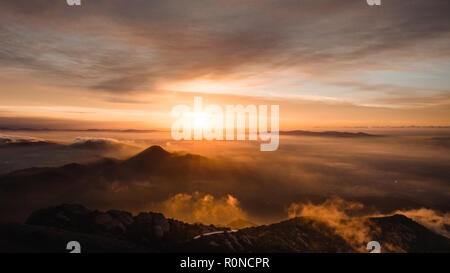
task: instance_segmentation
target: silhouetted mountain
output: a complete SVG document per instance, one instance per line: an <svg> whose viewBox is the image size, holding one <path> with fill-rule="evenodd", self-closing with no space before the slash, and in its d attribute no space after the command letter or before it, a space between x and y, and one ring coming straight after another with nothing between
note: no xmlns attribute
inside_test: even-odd
<svg viewBox="0 0 450 273"><path fill-rule="evenodd" d="M301 136L312 136L333 137L381 137L381 135L375 135L362 132L352 133L354 132L349 132L329 131L318 132L310 131L299 130L295 130L293 131L280 131L281 136L282 135Z"/></svg>
<svg viewBox="0 0 450 273"><path fill-rule="evenodd" d="M89 163L97 160L103 157L111 157L122 158L129 157L142 149L113 140L107 139L91 139L77 138L75 143L69 144L56 143L48 141L43 141L31 139L14 137L0 137L0 174L22 169L33 167L55 167L74 162L81 163Z"/></svg>
<svg viewBox="0 0 450 273"><path fill-rule="evenodd" d="M114 142L106 139L93 139L79 140L75 143L66 145L49 141L44 141L24 138L24 139L17 138L13 139L13 138L2 137L0 140L0 148L6 149L4 148L25 147L42 147L46 146L53 147L58 147L62 149L66 148L69 149L91 149L95 150L110 149L116 149L121 146L125 146L127 145L118 142Z"/></svg>
<svg viewBox="0 0 450 273"><path fill-rule="evenodd" d="M371 218L374 228L379 227L373 235L374 240L378 240L381 242L385 242L397 247L407 252L450 252L450 239L444 237L429 230L423 226L403 215L398 214L390 217L385 217Z"/></svg>
<svg viewBox="0 0 450 273"><path fill-rule="evenodd" d="M234 229L240 229L257 226L257 225L247 220L239 218L227 224L226 227L228 227Z"/></svg>
<svg viewBox="0 0 450 273"><path fill-rule="evenodd" d="M117 148L118 145L123 145L121 144L117 144L105 141L98 141L88 140L84 142L75 143L68 146L69 148L76 149L80 149L99 150L105 150Z"/></svg>
<svg viewBox="0 0 450 273"><path fill-rule="evenodd" d="M134 217L128 212L116 210L110 210L106 212L95 211L91 211L80 205L75 204L73 205L64 204L59 206L49 208L36 211L30 215L26 222L27 225L50 227L68 231L94 235L128 241L145 248L152 249L156 249L160 251L173 251L176 246L184 244L192 239L195 235L216 231L230 229L198 224L188 224L172 219L167 219L160 213L155 213L151 212L141 213Z"/></svg>
<svg viewBox="0 0 450 273"><path fill-rule="evenodd" d="M0 199L0 217L4 219L19 220L37 207L48 206L53 204L76 200L82 196L89 196L90 192L107 193L116 182L133 189L132 195L147 194L137 199L145 200L154 195L155 189L150 191L148 187L137 186L133 183L152 183L157 178L162 181L158 182L161 187L157 193L163 193L174 188L181 190L185 187L189 187L189 180L198 179L206 176L210 177L219 175L208 168L208 159L195 155L170 153L158 146L152 146L144 151L124 161L105 159L87 165L74 163L55 168L49 167L23 169L0 176L0 194L5 197ZM16 196L33 200L25 203L17 202ZM14 214L8 207L15 206ZM162 183L170 180L170 184Z"/></svg>
<svg viewBox="0 0 450 273"><path fill-rule="evenodd" d="M120 168L124 169L133 170L138 170L147 171L151 168L161 165L162 162L172 155L159 146L152 146L138 154L128 159L121 164Z"/></svg>
<svg viewBox="0 0 450 273"><path fill-rule="evenodd" d="M138 154L134 156L127 160L129 162L133 162L140 161L138 162L153 160L158 160L162 158L170 155L170 153L166 151L161 147L156 145L150 147Z"/></svg>
<svg viewBox="0 0 450 273"><path fill-rule="evenodd" d="M145 181L154 176L170 178L171 182L176 184L178 182L184 181L184 185L188 183L190 178L194 177L200 180L203 176L214 173L209 166L210 161L206 158L198 155L186 154L169 153L159 146L152 146L136 155L122 162L114 169L109 170L107 175L105 176L111 179L121 179L124 181Z"/></svg>
<svg viewBox="0 0 450 273"><path fill-rule="evenodd" d="M67 129L45 128L29 128L7 127L0 127L0 131L20 131L41 132L123 132L142 133L146 133L161 132L160 130L148 129L150 130L136 129Z"/></svg>
<svg viewBox="0 0 450 273"><path fill-rule="evenodd" d="M333 229L325 223L304 217L299 217L273 224L242 229L237 232L224 234L223 236L216 235L202 237L196 240L192 240L186 245L184 250L189 251L195 251L199 250L207 252L256 252L254 253L280 252L356 252L356 246L352 246L339 235L335 233Z"/></svg>
<svg viewBox="0 0 450 273"><path fill-rule="evenodd" d="M70 205L66 204L37 211L32 213L25 224L0 224L0 251L44 251L65 252L64 246L69 241L76 240L80 242L84 252L202 252L340 252L359 252L365 247L345 239L332 227L323 222L307 217L299 217L274 224L242 229L234 233L228 229L198 224L188 224L175 220L165 218L162 214L153 212L141 213L136 216L124 211L111 210L106 212L92 211L80 205ZM450 252L450 240L431 231L402 215L395 215L389 217L369 218L367 225L370 229L370 236L381 243L383 251L394 250L404 252Z"/></svg>
<svg viewBox="0 0 450 273"><path fill-rule="evenodd" d="M44 141L10 141L10 142L4 139L1 139L0 142L0 149L18 147L39 147L48 146L57 147L61 147L62 145L56 143Z"/></svg>

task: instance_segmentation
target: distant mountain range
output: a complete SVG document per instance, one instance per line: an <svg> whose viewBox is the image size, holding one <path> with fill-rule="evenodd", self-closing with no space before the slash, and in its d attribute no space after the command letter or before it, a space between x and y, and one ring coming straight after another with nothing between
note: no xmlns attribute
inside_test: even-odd
<svg viewBox="0 0 450 273"><path fill-rule="evenodd" d="M40 128L12 128L4 127L0 129L0 131L14 131L47 132L107 132L130 133L143 133L166 132L171 132L168 130L155 130L133 129L62 129ZM341 137L379 137L383 135L375 135L362 132L356 132L328 131L320 131L294 130L289 131L279 131L280 135L287 135L310 136L318 136Z"/></svg>
<svg viewBox="0 0 450 273"><path fill-rule="evenodd" d="M323 222L307 217L299 217L273 224L242 229L231 233L229 229L199 224L189 224L166 218L160 213L145 212L134 216L124 211L111 210L106 212L92 211L80 205L62 205L39 210L31 214L25 224L0 223L0 252L68 252L64 247L69 241L76 240L80 242L83 252L202 252L249 253L294 252L298 253L311 252L365 252L364 245L353 244L337 233L334 229ZM371 218L367 220L373 240L379 241L382 247L382 252L388 252L393 249L400 252L450 252L450 240L427 229L403 215L396 215L388 217ZM216 231L226 231L195 239L199 235Z"/></svg>
<svg viewBox="0 0 450 273"><path fill-rule="evenodd" d="M157 200L163 196L167 197L174 192L191 192L198 180L206 179L226 179L226 170L222 169L206 158L198 155L170 153L158 146L153 146L125 160L118 160L109 158L97 159L94 163L86 164L71 163L60 167L36 167L17 170L0 176L0 219L20 220L33 209L61 202L65 202L89 195L96 194L94 200L106 198L113 193L108 193L115 184L115 181L121 181L120 185L130 190L129 196L134 196L137 203L144 202L138 200ZM65 150L73 148L73 145L81 145L88 150L104 148L112 144L99 142L93 142L64 146ZM17 195L30 201L24 203L17 201ZM153 183L153 188L149 187L150 183ZM131 204L131 200L124 203ZM156 177L159 182L155 184ZM15 207L12 212L11 207Z"/></svg>
<svg viewBox="0 0 450 273"><path fill-rule="evenodd" d="M17 127L0 127L0 131L22 131L51 132L122 132L141 133L162 132L162 130L148 129L94 129L67 129L45 128L37 128L21 127L23 128Z"/></svg>
<svg viewBox="0 0 450 273"><path fill-rule="evenodd" d="M2 174L17 170L33 167L50 167L59 166L75 162L82 163L91 162L97 160L102 157L128 157L142 149L142 148L110 139L94 138L78 139L74 142L69 144L31 138L0 136L0 174Z"/></svg>
<svg viewBox="0 0 450 273"><path fill-rule="evenodd" d="M362 132L353 133L353 132L328 131L319 132L311 131L298 130L295 130L293 131L280 131L280 135L301 136L310 136L331 137L350 137L348 138L355 137L380 137L383 135L375 135Z"/></svg>

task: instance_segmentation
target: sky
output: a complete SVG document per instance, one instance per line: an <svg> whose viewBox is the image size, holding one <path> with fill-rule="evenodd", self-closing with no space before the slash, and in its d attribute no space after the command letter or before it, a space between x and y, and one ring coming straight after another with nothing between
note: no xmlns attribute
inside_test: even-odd
<svg viewBox="0 0 450 273"><path fill-rule="evenodd" d="M446 0L383 0L381 6L370 6L363 0L302 0L216 1L82 0L82 6L68 6L64 0L1 0L0 8L0 127L73 128L108 128L167 129L174 120L170 117L171 108L178 104L193 105L193 96L202 96L205 104L280 104L280 128L286 130L314 126L450 126L450 2Z"/></svg>

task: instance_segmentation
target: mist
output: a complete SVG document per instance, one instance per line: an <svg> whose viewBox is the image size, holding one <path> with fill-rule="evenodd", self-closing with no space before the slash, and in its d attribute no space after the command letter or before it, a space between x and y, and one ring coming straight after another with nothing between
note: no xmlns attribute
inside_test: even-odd
<svg viewBox="0 0 450 273"><path fill-rule="evenodd" d="M418 221L426 222L422 216L430 213L441 217L438 223L431 221L427 226L443 234L448 221L450 186L450 154L448 150L448 139L438 134L395 134L372 138L281 136L279 149L274 152L260 152L258 142L221 141L172 141L167 133L108 133L108 139L100 133L69 133L48 132L27 136L57 143L59 148L2 145L0 149L3 167L7 156L12 155L25 161L32 150L35 158L26 164L29 169L38 159L53 158L45 166L51 170L31 169L3 175L0 179L1 208L0 213L2 220L24 221L31 212L42 207L64 203L80 203L97 210L122 209L136 214L142 211L159 211L172 218L192 223L198 222L217 225L226 225L234 220L241 219L258 224L266 224L305 214L305 206L318 206L337 198L349 204L359 204L360 215L386 215L402 211ZM158 145L171 154L161 151L149 151L127 160L152 145ZM57 153L64 154L65 158L59 158ZM11 168L24 167L23 163ZM62 166L74 162L81 164Z"/></svg>

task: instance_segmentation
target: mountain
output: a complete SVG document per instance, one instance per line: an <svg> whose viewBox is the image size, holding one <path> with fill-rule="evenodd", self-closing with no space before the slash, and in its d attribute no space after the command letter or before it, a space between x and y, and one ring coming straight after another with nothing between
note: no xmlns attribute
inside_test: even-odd
<svg viewBox="0 0 450 273"><path fill-rule="evenodd" d="M147 181L153 181L157 178L169 181L173 185L181 188L189 186L191 180L199 180L207 177L212 178L218 178L219 173L215 173L218 169L211 165L212 161L200 155L171 153L158 146L154 145L136 155L119 163L113 168L109 169L103 176L109 180L115 180L128 181L128 183ZM162 186L163 181L157 184Z"/></svg>
<svg viewBox="0 0 450 273"><path fill-rule="evenodd" d="M44 141L10 141L6 139L0 139L0 149L14 148L17 147L43 147L47 146L52 147L59 147L64 146L56 143Z"/></svg>
<svg viewBox="0 0 450 273"><path fill-rule="evenodd" d="M198 249L209 252L248 252L252 253L271 252L322 252L326 253L345 252L366 252L365 245L369 240L379 241L383 252L450 252L450 240L429 230L403 215L392 215L394 216L369 218L362 228L366 227L370 236L364 243L345 238L339 231L323 222L309 217L299 217L273 224L243 229L235 233L230 233L225 236L203 237L197 240L190 241L185 249ZM343 232L348 233L351 227Z"/></svg>
<svg viewBox="0 0 450 273"><path fill-rule="evenodd" d="M450 252L450 239L447 238L432 232L423 226L403 215L398 214L390 217L379 217L370 219L374 229L378 228L374 235L374 240L382 240L406 252Z"/></svg>
<svg viewBox="0 0 450 273"><path fill-rule="evenodd" d="M350 132L328 131L319 132L309 131L299 130L295 130L293 131L280 131L281 136L282 135L299 136L308 136L329 137L344 137L348 138L355 137L381 137L381 135L375 135L362 132L352 133L354 132Z"/></svg>
<svg viewBox="0 0 450 273"><path fill-rule="evenodd" d="M115 210L111 210L104 212L87 210L84 206L76 204L64 204L62 205L39 210L32 213L27 220L24 226L31 227L37 226L44 227L56 228L60 230L92 235L101 238L107 238L125 241L147 250L168 251L175 251L179 245L184 244L192 239L196 235L215 231L230 230L226 228L220 228L198 224L187 224L180 221L165 218L161 213L148 212L140 213L135 216L125 211Z"/></svg>
<svg viewBox="0 0 450 273"><path fill-rule="evenodd" d="M23 138L0 136L0 174L4 174L14 171L34 167L55 167L76 162L86 164L98 160L103 157L128 158L142 149L131 145L108 139L90 139L78 138L74 143L70 144L59 143Z"/></svg>
<svg viewBox="0 0 450 273"><path fill-rule="evenodd" d="M299 217L273 224L242 229L232 233L230 229L198 224L189 224L166 218L161 213L145 212L135 216L125 211L112 210L105 212L88 210L81 205L62 205L39 210L31 214L25 224L0 224L0 252L68 252L63 248L68 241L77 240L81 243L83 252L224 252L229 253L236 252L243 253L294 252L298 253L309 252L361 252L361 245L353 243L343 237L332 227L323 222L307 217ZM370 218L367 224L374 239L381 243L383 253L392 249L402 252L450 252L450 240L429 230L403 215L393 215L395 216Z"/></svg>
<svg viewBox="0 0 450 273"><path fill-rule="evenodd" d="M107 141L87 140L86 141L78 142L68 145L67 148L72 149L76 149L104 151L109 150L119 149L123 149L125 145L125 144L111 142Z"/></svg>
<svg viewBox="0 0 450 273"><path fill-rule="evenodd" d="M292 185L280 183L286 176L277 173L269 174L255 167L215 158L208 158L198 155L169 152L158 146L153 146L125 160L98 157L96 161L84 163L71 163L56 167L39 167L27 168L0 175L0 218L4 221L14 221L23 222L30 213L39 208L57 205L63 203L80 203L100 209L118 208L133 212L147 210L150 202L160 204L179 193L193 195L199 192L220 198L229 194L238 199L242 208L265 217L270 216L275 222L285 215L284 207L293 202L306 202L321 203L325 201L325 196L305 192L301 189L292 190ZM401 209L411 209L424 207L425 205L410 199L389 196L373 197L361 194L355 201L371 207L376 207L382 213L388 213ZM227 226L240 228L248 226L241 223L226 225L232 218L220 224ZM277 193L277 199L273 203L265 202L273 193Z"/></svg>
<svg viewBox="0 0 450 273"><path fill-rule="evenodd" d="M249 221L244 219L239 218L227 224L226 227L228 227L232 229L240 229L257 226L257 225Z"/></svg>
<svg viewBox="0 0 450 273"><path fill-rule="evenodd" d="M36 167L14 171L0 176L0 219L5 219L11 221L22 221L31 212L37 208L49 206L67 202L85 202L103 207L109 207L113 203L121 207L140 209L148 200L159 201L176 192L193 192L202 181L219 181L227 177L225 172L206 158L197 155L170 153L158 146L153 146L125 160L119 160L104 158L93 163L87 164L70 163L60 167ZM121 189L127 190L123 194L128 200L120 200L110 201L111 196L119 195ZM21 203L16 196L29 200ZM9 208L14 207L14 212Z"/></svg>

